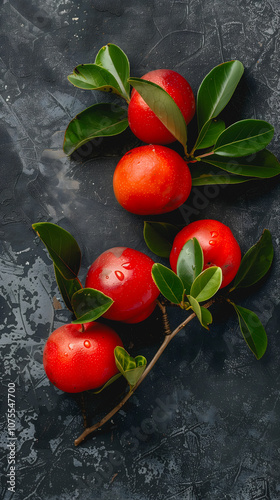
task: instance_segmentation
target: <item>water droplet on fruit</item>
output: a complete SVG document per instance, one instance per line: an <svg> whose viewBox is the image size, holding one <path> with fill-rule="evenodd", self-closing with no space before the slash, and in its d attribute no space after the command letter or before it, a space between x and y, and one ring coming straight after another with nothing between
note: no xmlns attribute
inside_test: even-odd
<svg viewBox="0 0 280 500"><path fill-rule="evenodd" d="M213 231L210 233L212 238L214 238L218 236L218 233L215 231Z"/></svg>
<svg viewBox="0 0 280 500"><path fill-rule="evenodd" d="M110 273L111 275L112 271L110 268L105 268L101 271L100 276L100 278L103 279L109 279L110 277Z"/></svg>
<svg viewBox="0 0 280 500"><path fill-rule="evenodd" d="M84 346L87 348L89 348L91 345L89 340L85 340L84 342Z"/></svg>
<svg viewBox="0 0 280 500"><path fill-rule="evenodd" d="M115 271L115 274L117 278L121 281L125 280L124 279L124 274L120 271Z"/></svg>
<svg viewBox="0 0 280 500"><path fill-rule="evenodd" d="M71 351L74 347L74 344L69 344L68 346Z"/></svg>
<svg viewBox="0 0 280 500"><path fill-rule="evenodd" d="M215 246L215 241L214 240L210 240L209 243L209 245L213 246L214 244Z"/></svg>
<svg viewBox="0 0 280 500"><path fill-rule="evenodd" d="M122 264L122 268L123 267L126 269L131 270L132 268L132 264L130 262L126 262Z"/></svg>

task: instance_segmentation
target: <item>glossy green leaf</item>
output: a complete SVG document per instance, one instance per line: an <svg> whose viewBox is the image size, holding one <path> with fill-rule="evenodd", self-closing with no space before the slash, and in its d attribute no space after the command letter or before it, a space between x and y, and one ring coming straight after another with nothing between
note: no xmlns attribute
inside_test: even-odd
<svg viewBox="0 0 280 500"><path fill-rule="evenodd" d="M206 308L202 306L201 305L201 310L202 318L201 323L205 328L209 330L208 326L210 323L211 325L213 320L211 312Z"/></svg>
<svg viewBox="0 0 280 500"><path fill-rule="evenodd" d="M212 323L212 316L210 312L207 308L200 306L199 302L193 297L191 295L187 295L187 298L190 304L193 311L196 315L198 319L202 326L208 330L210 330L209 329L208 325Z"/></svg>
<svg viewBox="0 0 280 500"><path fill-rule="evenodd" d="M140 78L130 78L129 83L133 86L143 99L156 115L175 138L185 147L187 142L187 127L183 116L179 108L171 96L162 88L154 83L148 81Z"/></svg>
<svg viewBox="0 0 280 500"><path fill-rule="evenodd" d="M208 163L222 169L231 174L237 175L239 178L243 176L250 176L250 178L268 179L280 173L280 164L276 157L271 152L265 149L257 153L243 158L229 158L225 156L211 155L203 158L204 162ZM244 179L244 181L248 179Z"/></svg>
<svg viewBox="0 0 280 500"><path fill-rule="evenodd" d="M248 287L258 282L268 271L272 263L274 253L271 234L269 230L265 229L259 241L248 250L242 259L241 263L235 278L232 290L239 288L243 288Z"/></svg>
<svg viewBox="0 0 280 500"><path fill-rule="evenodd" d="M147 359L143 356L139 355L134 358L130 356L124 348L117 346L114 351L116 365L118 369L126 379L130 386L133 387L138 381L142 375L145 370L147 365Z"/></svg>
<svg viewBox="0 0 280 500"><path fill-rule="evenodd" d="M233 157L241 157L250 155L264 149L272 140L274 133L274 128L270 124L262 120L248 119L239 121L230 126L223 132L219 136L215 145L214 153L220 156Z"/></svg>
<svg viewBox="0 0 280 500"><path fill-rule="evenodd" d="M69 279L73 279L77 277L80 268L81 260L81 251L74 237L67 231L55 224L46 222L32 224L32 227L45 245L54 264L58 269L64 278Z"/></svg>
<svg viewBox="0 0 280 500"><path fill-rule="evenodd" d="M159 256L168 258L170 254L175 236L180 231L177 227L169 223L148 221L145 221L143 235L144 233L144 239L149 249L154 253Z"/></svg>
<svg viewBox="0 0 280 500"><path fill-rule="evenodd" d="M221 268L216 266L212 266L204 270L194 281L191 288L190 293L198 302L202 302L207 300L214 296L219 289L221 285L222 281L222 272Z"/></svg>
<svg viewBox="0 0 280 500"><path fill-rule="evenodd" d="M73 309L71 299L72 301L72 297L75 293L83 288L78 278L70 279L65 279L56 266L54 266L56 280L61 294L63 299L66 306L70 311L74 312Z"/></svg>
<svg viewBox="0 0 280 500"><path fill-rule="evenodd" d="M191 287L194 280L202 271L204 262L203 253L202 249L197 239L193 237L193 239L188 240L182 248L177 261L177 275L182 281L187 295L190 291Z"/></svg>
<svg viewBox="0 0 280 500"><path fill-rule="evenodd" d="M267 347L267 336L264 328L262 324L257 315L253 312L249 310L235 304L231 302L238 316L240 328L244 338L247 344L258 360L264 355Z"/></svg>
<svg viewBox="0 0 280 500"><path fill-rule="evenodd" d="M75 86L82 89L87 90L97 90L115 94L119 95L123 98L123 85L121 89L119 84L115 78L110 72L96 64L81 64L74 68L73 73L68 76L68 80ZM124 97L127 98L127 95Z"/></svg>
<svg viewBox="0 0 280 500"><path fill-rule="evenodd" d="M193 164L189 164L190 169L192 178L192 186L199 186L221 184L219 185L237 184L247 182L252 178L239 175L232 174L215 166L209 162L208 164L201 161ZM208 157L212 159L212 156Z"/></svg>
<svg viewBox="0 0 280 500"><path fill-rule="evenodd" d="M189 302L191 308L196 315L198 319L200 322L201 324L202 318L201 307L199 303L195 298L190 295L187 295L187 298Z"/></svg>
<svg viewBox="0 0 280 500"><path fill-rule="evenodd" d="M128 127L127 112L123 108L111 103L99 103L91 106L80 113L69 123L65 133L63 148L65 154L70 155L77 149L92 139L98 137L107 137L116 135L121 133Z"/></svg>
<svg viewBox="0 0 280 500"><path fill-rule="evenodd" d="M222 157L214 154L203 158L203 161L209 164L213 165L226 171L231 174L242 176L247 176L259 178L270 178L280 174L280 164L276 157L271 152L264 148L263 150L247 157L235 158Z"/></svg>
<svg viewBox="0 0 280 500"><path fill-rule="evenodd" d="M72 297L72 307L75 314L77 320L73 321L74 324L78 324L87 323L95 320L101 316L110 308L113 303L113 300L98 290L91 288L83 288L75 293Z"/></svg>
<svg viewBox="0 0 280 500"><path fill-rule="evenodd" d="M223 63L213 68L203 80L199 88L197 96L197 111L198 127L200 131L206 122L211 119L217 117L227 104L231 98L241 78L244 71L243 64L237 60L236 60Z"/></svg>
<svg viewBox="0 0 280 500"><path fill-rule="evenodd" d="M184 291L184 286L182 280L170 269L166 267L159 263L155 263L152 268L152 276L155 283L159 289L162 295L168 300L173 303L179 304L182 302Z"/></svg>
<svg viewBox="0 0 280 500"><path fill-rule="evenodd" d="M97 55L95 60L95 64L99 65L110 73L116 80L121 91L122 96L128 101L129 101L130 86L128 82L129 75L130 71L129 61L125 53L116 45L110 43L105 46L101 48Z"/></svg>
<svg viewBox="0 0 280 500"><path fill-rule="evenodd" d="M194 148L193 150L202 149L214 146L219 136L225 129L225 125L224 121L215 119L209 119L203 126L200 132Z"/></svg>
<svg viewBox="0 0 280 500"><path fill-rule="evenodd" d="M100 393L109 386L113 383L119 378L123 375L120 373L118 373L112 377L98 390L94 391L89 391L92 392L94 394L98 394Z"/></svg>

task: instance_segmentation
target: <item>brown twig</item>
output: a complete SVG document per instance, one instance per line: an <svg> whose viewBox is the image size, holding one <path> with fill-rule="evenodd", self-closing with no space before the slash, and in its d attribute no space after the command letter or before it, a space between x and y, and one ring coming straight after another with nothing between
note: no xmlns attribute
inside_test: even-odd
<svg viewBox="0 0 280 500"><path fill-rule="evenodd" d="M150 362L142 375L138 381L130 390L124 397L116 407L112 409L109 413L98 422L92 426L86 428L83 432L74 442L75 446L78 446L87 436L103 426L107 422L119 411L133 394L147 376L162 354L171 340L175 337L177 333L183 329L194 317L196 317L195 313L192 313L179 325L171 332L171 334L165 336L164 340L155 355ZM213 299L203 306L209 308L214 301Z"/></svg>
<svg viewBox="0 0 280 500"><path fill-rule="evenodd" d="M164 330L165 335L171 335L172 333L170 325L169 320L167 313L166 305L161 302L159 301L161 300L157 300L157 304L161 310L162 314Z"/></svg>

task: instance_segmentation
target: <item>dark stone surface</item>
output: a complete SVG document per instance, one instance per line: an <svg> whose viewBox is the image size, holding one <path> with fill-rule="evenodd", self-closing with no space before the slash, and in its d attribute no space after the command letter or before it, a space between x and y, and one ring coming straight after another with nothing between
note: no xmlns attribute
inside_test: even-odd
<svg viewBox="0 0 280 500"><path fill-rule="evenodd" d="M34 235L30 224L40 221L54 222L68 230L76 237L83 254L81 280L85 277L86 269L100 252L115 245L129 246L148 253L142 236L143 218L124 212L114 199L111 180L115 165L124 152L140 143L128 132L119 138L103 140L95 152L86 147L82 155L69 159L61 155L63 132L72 117L91 103L112 99L106 95L76 89L66 80L76 64L94 61L97 51L108 42L118 44L130 58L132 75L139 76L156 67L170 67L186 77L196 93L203 76L218 63L235 58L243 62L246 74L224 116L227 122L248 117L264 119L275 125L275 137L269 149L279 157L279 24L280 8L278 0L209 0L144 0L44 0L1 0L0 46L1 133L0 230L1 387L0 494L2 499L39 500L97 499L104 500L278 500L280 493L279 314L279 179L208 191L204 188L195 189L187 203L176 212L156 219L182 223L201 218L216 218L231 226L244 252L256 242L265 226L272 232L276 257L268 279L250 295L243 296L242 305L257 312L268 333L269 345L265 356L258 363L246 346L231 311L215 310L214 325L207 334L194 322L173 341L150 375L120 413L96 435L76 448L72 441L83 431L78 399L57 390L48 382L43 370L42 354L45 341L53 329L72 320L68 310L54 308L53 299L61 300L55 281L52 265L43 246ZM150 359L160 342L160 318L156 311L151 320L132 328L115 325L125 341ZM16 383L16 494L7 491L8 454L7 441L7 386ZM93 423L115 403L115 392L110 392L87 403ZM173 313L172 323L177 324L180 316Z"/></svg>

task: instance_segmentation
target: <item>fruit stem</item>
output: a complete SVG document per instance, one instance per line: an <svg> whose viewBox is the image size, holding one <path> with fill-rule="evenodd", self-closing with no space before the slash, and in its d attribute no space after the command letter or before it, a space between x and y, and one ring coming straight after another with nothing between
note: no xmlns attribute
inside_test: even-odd
<svg viewBox="0 0 280 500"><path fill-rule="evenodd" d="M143 373L139 380L137 382L118 404L104 417L98 422L91 427L87 427L84 431L74 442L75 446L78 446L87 436L103 426L107 422L122 408L127 401L134 393L146 377L158 360L164 351L171 340L175 337L177 333L181 331L192 319L196 317L196 313L192 313L169 334L165 335L164 341L163 342ZM215 300L212 299L204 305L205 308L209 308ZM163 311L166 309L164 305L161 304L162 308L160 309Z"/></svg>
<svg viewBox="0 0 280 500"><path fill-rule="evenodd" d="M212 151L211 151L207 153L200 155L197 157L196 157L198 160L204 157L206 157L214 154L214 150Z"/></svg>

